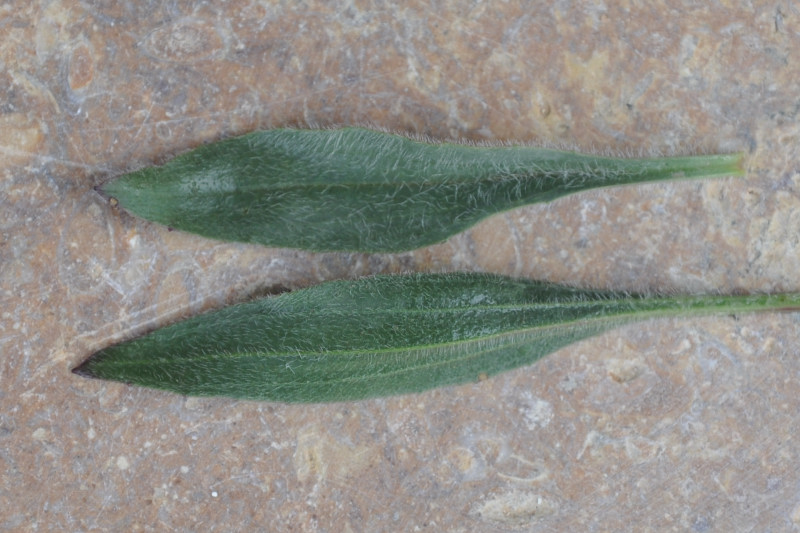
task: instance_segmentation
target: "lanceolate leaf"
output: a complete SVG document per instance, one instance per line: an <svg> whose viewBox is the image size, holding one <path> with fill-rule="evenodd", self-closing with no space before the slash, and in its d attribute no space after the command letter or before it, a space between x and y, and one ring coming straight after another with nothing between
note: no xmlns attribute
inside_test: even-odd
<svg viewBox="0 0 800 533"><path fill-rule="evenodd" d="M397 252L439 242L492 214L527 204L550 201L568 194L594 188L674 179L742 175L741 154L649 159L617 159L521 146L489 147L428 143L357 127L334 130L304 130L282 129L262 131L202 146L161 166L143 169L123 176L99 188L133 214L184 231L219 239L322 251Z"/></svg>
<svg viewBox="0 0 800 533"><path fill-rule="evenodd" d="M462 273L372 277L353 281L338 281L218 310L157 330L149 335L100 350L75 370L77 374L169 390L186 395L231 397L286 402L320 402L349 400L416 392L440 386L468 382L530 363L566 345L628 323L657 317L688 316L772 310L800 310L800 295L708 296L656 297L577 289L550 284L481 274Z"/></svg>

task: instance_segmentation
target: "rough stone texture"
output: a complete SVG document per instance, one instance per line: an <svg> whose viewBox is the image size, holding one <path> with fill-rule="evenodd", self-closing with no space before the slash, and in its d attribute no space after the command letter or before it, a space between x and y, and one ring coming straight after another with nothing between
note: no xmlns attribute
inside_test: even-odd
<svg viewBox="0 0 800 533"><path fill-rule="evenodd" d="M3 3L0 13L0 530L17 531L792 531L800 525L800 415L800 315L788 313L655 322L626 328L571 346L532 366L475 384L404 397L335 405L293 406L192 398L79 378L69 371L100 347L188 315L258 294L377 272L474 269L601 287L674 291L800 291L800 174L797 169L798 144L800 11L790 2L681 2L513 1L367 2L128 2L56 0ZM611 153L682 153L747 150L747 178L605 190L502 214L440 245L401 255L315 254L212 242L137 220L107 205L91 187L124 170L155 163L207 141L264 127L356 123L439 138L543 143Z"/></svg>

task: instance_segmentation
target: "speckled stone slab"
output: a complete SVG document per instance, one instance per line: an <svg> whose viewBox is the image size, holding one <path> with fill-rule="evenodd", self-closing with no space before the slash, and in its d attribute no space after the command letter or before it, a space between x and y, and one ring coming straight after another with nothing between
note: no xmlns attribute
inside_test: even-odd
<svg viewBox="0 0 800 533"><path fill-rule="evenodd" d="M800 175L798 168L800 10L790 3L624 2L571 1L311 2L125 2L57 0L46 2L5 2L0 14L0 531L659 531L794 531L800 524L800 385L800 315L786 313L653 322L617 330L561 350L539 363L486 381L410 396L334 405L294 406L192 398L80 378L69 371L98 348L202 311L263 294L380 272L479 270L595 287L675 292L800 291ZM362 124L410 134L475 142L523 142L627 155L747 151L747 177L602 190L498 215L439 245L399 255L318 254L210 241L135 219L105 202L92 187L126 170L154 164L208 141L264 127Z"/></svg>

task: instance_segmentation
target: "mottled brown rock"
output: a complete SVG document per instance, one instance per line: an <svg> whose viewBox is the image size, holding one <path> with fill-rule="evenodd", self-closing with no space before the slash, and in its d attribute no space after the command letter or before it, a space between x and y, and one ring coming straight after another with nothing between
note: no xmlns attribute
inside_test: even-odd
<svg viewBox="0 0 800 533"><path fill-rule="evenodd" d="M599 287L677 292L800 291L800 196L798 104L798 11L787 3L619 2L372 2L122 2L63 0L0 6L0 493L0 529L11 531L787 531L800 526L800 450L794 441L800 427L800 316L789 314L661 321L621 329L564 349L534 366L464 386L406 397L324 406L288 406L217 399L194 399L80 378L69 370L102 346L226 303L334 279L384 272L471 269ZM605 190L504 213L440 245L400 255L315 254L209 241L134 219L95 193L92 187L123 171L157 163L207 141L262 127L365 124L409 134L483 142L529 142L607 153L640 154L747 150L747 178Z"/></svg>

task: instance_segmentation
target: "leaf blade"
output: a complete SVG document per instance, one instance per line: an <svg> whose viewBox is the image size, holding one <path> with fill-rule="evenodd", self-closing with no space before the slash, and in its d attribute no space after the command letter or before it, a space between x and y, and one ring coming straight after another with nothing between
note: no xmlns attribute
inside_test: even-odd
<svg viewBox="0 0 800 533"><path fill-rule="evenodd" d="M354 281L338 281L230 307L168 326L145 336L98 351L75 370L82 375L164 389L186 395L221 396L284 402L315 402L344 401L424 391L436 387L467 382L529 364L569 344L623 325L651 318L765 310L796 310L800 304L800 295L653 297L577 289L544 283L482 274L459 273L372 277Z"/></svg>
<svg viewBox="0 0 800 533"><path fill-rule="evenodd" d="M446 143L428 143L356 127L336 130L266 130L206 145L170 160L166 165L131 172L99 187L135 215L178 229L217 239L322 251L398 252L439 242L498 212L533 203L550 201L575 192L596 188L673 179L742 175L742 154L650 159L615 159L520 146L480 147Z"/></svg>

